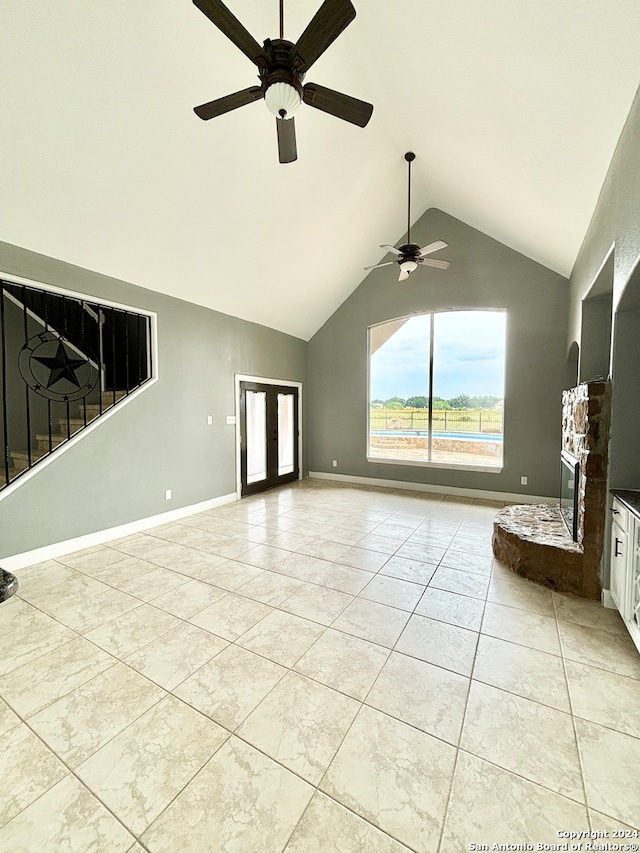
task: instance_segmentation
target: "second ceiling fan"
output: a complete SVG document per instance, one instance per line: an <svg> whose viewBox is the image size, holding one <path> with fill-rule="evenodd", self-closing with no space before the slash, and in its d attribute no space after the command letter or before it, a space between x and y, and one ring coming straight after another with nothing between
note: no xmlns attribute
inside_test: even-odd
<svg viewBox="0 0 640 853"><path fill-rule="evenodd" d="M397 263L400 267L399 282L408 279L410 274L420 265L446 270L450 265L450 261L428 258L427 256L441 249L446 248L448 244L442 240L435 241L421 248L418 244L411 243L410 238L411 221L410 216L411 192L411 164L416 155L412 152L407 152L404 157L408 164L408 190L407 213L407 243L397 248L388 244L382 244L381 247L398 256L396 261L389 261L365 267L365 271Z"/></svg>
<svg viewBox="0 0 640 853"><path fill-rule="evenodd" d="M280 38L267 39L260 45L220 0L193 0L194 4L257 66L260 86L253 86L194 108L195 113L203 120L208 120L257 100L264 98L269 110L276 118L279 158L280 163L294 162L297 158L294 114L303 103L361 127L366 126L373 111L373 105L336 91L313 83L301 84L306 72L355 17L356 13L350 0L325 0L296 43L284 40L284 0L280 0Z"/></svg>

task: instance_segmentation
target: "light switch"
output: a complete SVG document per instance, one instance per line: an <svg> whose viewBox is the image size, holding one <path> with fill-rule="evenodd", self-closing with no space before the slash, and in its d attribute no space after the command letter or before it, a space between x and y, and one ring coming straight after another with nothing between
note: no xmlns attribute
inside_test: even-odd
<svg viewBox="0 0 640 853"><path fill-rule="evenodd" d="M227 416L226 417L226 424L231 425L236 424L236 416L234 415L229 415Z"/></svg>

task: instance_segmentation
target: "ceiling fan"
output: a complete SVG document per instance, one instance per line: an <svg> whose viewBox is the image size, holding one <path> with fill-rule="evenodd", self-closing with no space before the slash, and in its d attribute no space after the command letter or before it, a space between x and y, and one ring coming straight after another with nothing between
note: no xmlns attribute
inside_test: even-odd
<svg viewBox="0 0 640 853"><path fill-rule="evenodd" d="M384 248L398 256L397 261L390 261L365 267L368 270L389 265L397 262L400 267L399 281L404 281L420 265L443 269L447 269L450 265L450 261L429 258L425 256L447 247L447 243L441 240L435 241L422 248L418 245L410 242L410 224L411 180L411 164L416 155L412 152L407 152L404 157L408 164L408 198L407 229L407 243L398 248L384 243L380 248Z"/></svg>
<svg viewBox="0 0 640 853"><path fill-rule="evenodd" d="M306 72L355 17L356 13L350 0L325 0L296 43L284 39L284 0L280 0L280 38L266 39L262 47L220 0L193 0L194 4L257 66L260 84L195 107L194 111L202 120L208 120L263 98L269 110L276 118L279 159L280 164L297 160L294 114L303 103L361 127L366 126L373 111L372 105L336 91L313 83L301 84Z"/></svg>

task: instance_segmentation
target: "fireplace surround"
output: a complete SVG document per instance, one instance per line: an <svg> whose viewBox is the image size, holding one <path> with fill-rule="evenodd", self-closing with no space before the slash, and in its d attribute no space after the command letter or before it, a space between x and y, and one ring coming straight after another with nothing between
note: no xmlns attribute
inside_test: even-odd
<svg viewBox="0 0 640 853"><path fill-rule="evenodd" d="M577 478L574 483L575 500L572 527L576 539L568 532L560 504L516 505L506 507L498 513L494 522L493 551L495 556L518 574L556 590L573 593L590 599L599 599L601 595L601 580L600 567L604 545L607 492L607 473L611 395L609 380L593 380L563 392L562 435L562 450L566 459L575 459Z"/></svg>
<svg viewBox="0 0 640 853"><path fill-rule="evenodd" d="M578 506L580 475L580 461L567 451L563 449L561 453L560 496L559 502L560 512L568 531L572 537L573 541L578 541Z"/></svg>

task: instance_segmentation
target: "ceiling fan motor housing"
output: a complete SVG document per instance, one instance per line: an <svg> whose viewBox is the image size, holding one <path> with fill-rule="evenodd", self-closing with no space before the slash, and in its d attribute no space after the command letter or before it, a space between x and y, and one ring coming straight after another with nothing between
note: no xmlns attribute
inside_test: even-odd
<svg viewBox="0 0 640 853"><path fill-rule="evenodd" d="M421 250L419 245L415 244L404 244L397 249L400 252L399 263L405 260L417 260L421 255Z"/></svg>
<svg viewBox="0 0 640 853"><path fill-rule="evenodd" d="M276 83L284 83L293 87L302 99L302 82L304 74L294 70L290 57L291 51L294 46L292 42L282 39L265 39L264 48L269 61L259 63L259 76L265 93L270 86Z"/></svg>

